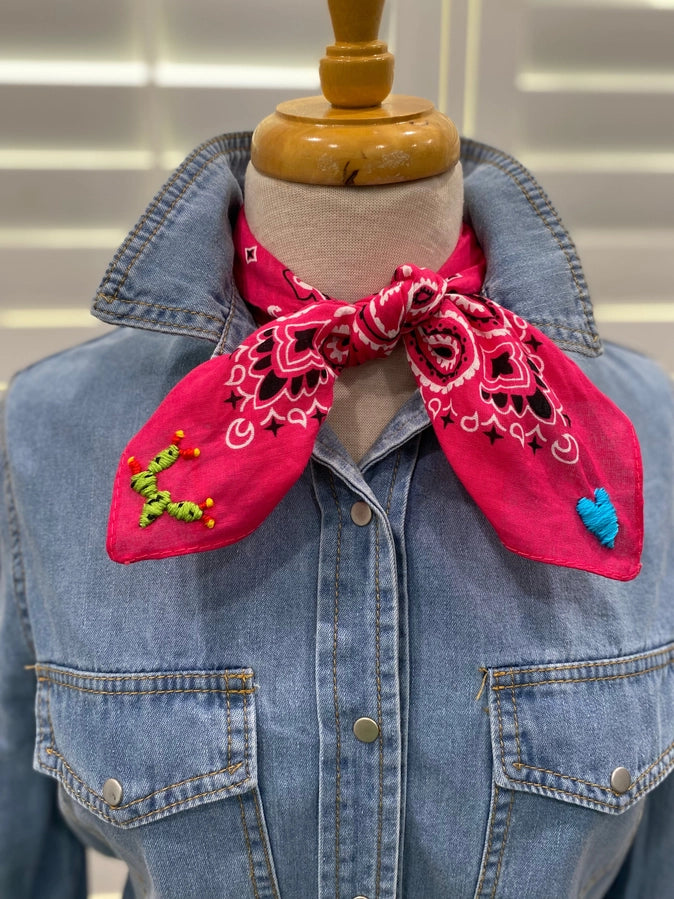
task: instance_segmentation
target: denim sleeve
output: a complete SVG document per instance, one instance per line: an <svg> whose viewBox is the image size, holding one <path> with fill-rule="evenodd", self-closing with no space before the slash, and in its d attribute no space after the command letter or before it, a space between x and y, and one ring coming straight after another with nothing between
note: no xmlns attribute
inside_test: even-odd
<svg viewBox="0 0 674 899"><path fill-rule="evenodd" d="M13 502L10 468L7 452L4 403L0 403L0 897L15 899L84 899L86 892L84 849L66 825L58 811L55 781L32 770L32 762L35 739L35 672L29 668L36 660L25 600L25 575L20 543L19 516Z"/></svg>

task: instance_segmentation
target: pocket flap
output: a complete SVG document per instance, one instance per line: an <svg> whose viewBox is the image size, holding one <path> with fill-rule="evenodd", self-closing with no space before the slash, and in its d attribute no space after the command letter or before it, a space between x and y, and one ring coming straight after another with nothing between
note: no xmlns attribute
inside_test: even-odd
<svg viewBox="0 0 674 899"><path fill-rule="evenodd" d="M255 709L252 669L159 673L88 673L53 665L38 665L37 714L38 729L34 761L35 768L56 777L70 795L100 818L119 826L137 826L183 809L247 791L257 784Z"/></svg>
<svg viewBox="0 0 674 899"><path fill-rule="evenodd" d="M674 765L674 643L654 651L609 660L495 669L489 669L489 702L495 782L503 788L537 793L609 813L621 813L660 782Z"/></svg>

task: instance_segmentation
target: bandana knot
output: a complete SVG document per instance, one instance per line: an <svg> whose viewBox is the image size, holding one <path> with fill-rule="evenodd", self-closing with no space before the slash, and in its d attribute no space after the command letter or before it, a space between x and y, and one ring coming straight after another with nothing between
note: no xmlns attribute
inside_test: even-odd
<svg viewBox="0 0 674 899"><path fill-rule="evenodd" d="M373 359L388 356L399 342L402 335L408 334L433 317L440 309L448 287L448 281L430 270L411 265L404 265L397 268L391 285L373 296L359 301L351 305L337 305L334 313L336 321L327 343L321 350L327 359L335 359L334 365L337 371L344 367L354 366ZM335 358L334 348L338 344L341 348L344 357Z"/></svg>

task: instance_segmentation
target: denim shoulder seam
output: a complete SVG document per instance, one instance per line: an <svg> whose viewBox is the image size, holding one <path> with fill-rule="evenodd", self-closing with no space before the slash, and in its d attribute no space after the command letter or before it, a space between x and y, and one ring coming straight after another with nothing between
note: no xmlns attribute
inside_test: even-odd
<svg viewBox="0 0 674 899"><path fill-rule="evenodd" d="M9 389L7 395L0 403L0 465L4 472L4 494L2 498L6 510L11 554L11 577L13 589L12 593L25 642L32 658L36 660L36 652L26 600L25 577L25 568L21 545L20 530L13 489L8 450L8 441L6 437Z"/></svg>

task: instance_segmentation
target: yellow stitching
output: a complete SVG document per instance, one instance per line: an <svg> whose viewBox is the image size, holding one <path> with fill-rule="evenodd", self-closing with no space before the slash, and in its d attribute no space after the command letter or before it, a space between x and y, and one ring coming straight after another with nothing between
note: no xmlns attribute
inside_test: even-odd
<svg viewBox="0 0 674 899"><path fill-rule="evenodd" d="M247 695L255 693L255 688L241 689L191 688L176 689L140 690L136 691L124 690L116 691L96 690L65 683L49 678L37 678L41 682L49 682L64 688L86 693L97 695L111 695L115 696L136 695L159 695L172 694L195 693L236 694L243 694Z"/></svg>
<svg viewBox="0 0 674 899"><path fill-rule="evenodd" d="M511 790L511 795L510 799L507 819L504 833L499 855L499 859L492 891L491 895L491 899L493 899L496 894L504 853L510 826L512 810L514 804L515 792Z"/></svg>
<svg viewBox="0 0 674 899"><path fill-rule="evenodd" d="M667 756L674 748L674 740L649 767L645 771L634 780L633 785L637 783L642 779L655 767L659 764L661 760Z"/></svg>
<svg viewBox="0 0 674 899"><path fill-rule="evenodd" d="M164 211L163 216L143 242L139 248L136 254L131 260L121 278L117 287L115 297L119 297L119 292L124 285L129 275L131 270L138 260L143 254L146 248L158 233L163 226L175 207L182 199L186 192L209 166L221 158L229 155L230 151L227 150L217 153L205 161L193 175L189 181L184 184L180 192L174 199L170 206Z"/></svg>
<svg viewBox="0 0 674 899"><path fill-rule="evenodd" d="M382 854L384 757L384 749L381 689L381 596L379 576L380 572L380 530L378 516L375 520L375 593L376 601L375 624L375 641L376 651L375 666L377 693L377 713L379 732L379 784L376 881L375 899L379 899L380 893Z"/></svg>
<svg viewBox="0 0 674 899"><path fill-rule="evenodd" d="M226 711L227 717L228 753L227 757L230 764L231 764L232 741L231 722L231 706L229 694L227 692L226 697Z"/></svg>
<svg viewBox="0 0 674 899"><path fill-rule="evenodd" d="M560 788L552 787L539 783L526 781L511 777L504 768L503 773L511 782L529 786L535 786L551 792L557 792L590 802L600 804L613 809L621 808L619 803L609 803L580 794L564 790ZM632 795L630 805L646 792L659 783L674 766L674 760L650 783L638 792ZM569 775L557 774L557 776L600 788L605 793L610 793L618 797L615 791L597 784L580 780ZM657 765L667 751L661 757L635 780L634 785ZM532 766L524 765L522 767L530 768ZM544 771L546 769L532 769ZM668 752L673 748L669 747ZM548 772L555 775L555 772Z"/></svg>
<svg viewBox="0 0 674 899"><path fill-rule="evenodd" d="M553 664L549 665L526 669L510 669L507 671L496 671L492 673L495 678L511 676L511 670L516 670L519 675L551 671L549 672L564 670L576 670L591 667L605 667L623 664L632 664L636 662L662 655L670 654L674 652L674 644L668 644L667 647L647 653L631 656L619 658L607 661L594 661L564 665L557 665Z"/></svg>
<svg viewBox="0 0 674 899"><path fill-rule="evenodd" d="M115 806L115 811L120 811L142 802L157 795L175 787L181 786L204 778L218 775L226 772L233 775L243 764L243 762L238 763L214 771L203 773L181 781L167 785L151 793L138 798L123 805ZM79 777L61 754L55 748L49 747L46 749L47 754L57 757L68 771L86 790L90 794L109 805L107 801L83 780Z"/></svg>
<svg viewBox="0 0 674 899"><path fill-rule="evenodd" d="M599 784L569 775L547 769L529 765L520 761L519 761L512 766L518 769L526 768L530 770L537 771L577 782L582 784L600 789L604 792L612 792L616 796L620 795L605 785Z"/></svg>
<svg viewBox="0 0 674 899"><path fill-rule="evenodd" d="M517 753L518 762L521 762L521 748L517 710L516 698L514 688L511 692L511 696L513 708ZM513 675L513 686L514 684L514 673Z"/></svg>
<svg viewBox="0 0 674 899"><path fill-rule="evenodd" d="M509 775L506 769L505 750L503 738L502 721L500 698L500 694L497 694L497 708L499 724L499 740L501 748L501 764L503 773L506 778L512 782L524 785L535 786L554 793L557 792L596 803L610 808L614 808L618 806L600 800L590 799L584 796L560 789L547 787L547 786L533 782L529 782L514 778Z"/></svg>
<svg viewBox="0 0 674 899"><path fill-rule="evenodd" d="M248 735L248 714L245 694L243 700L244 731L244 758L247 777L250 776L249 767L249 758Z"/></svg>
<svg viewBox="0 0 674 899"><path fill-rule="evenodd" d="M338 516L335 580L335 602L333 616L333 700L335 716L336 740L336 785L335 808L335 898L339 899L340 845L341 795L341 732L337 678L337 659L339 612L339 585L341 558L342 513L337 494L333 474L329 471L329 481Z"/></svg>
<svg viewBox="0 0 674 899"><path fill-rule="evenodd" d="M547 327L553 328L569 332L570 333L582 335L586 335L589 333L586 329L573 328L554 321L538 320L534 321L527 318L527 322L541 330ZM576 343L571 345L577 346L580 345Z"/></svg>
<svg viewBox="0 0 674 899"><path fill-rule="evenodd" d="M258 829L267 867L269 882L273 892L275 899L279 899L278 890L277 892L274 874L272 867L266 838L263 830L262 823L260 804L258 799L257 790L252 793L253 798Z"/></svg>
<svg viewBox="0 0 674 899"><path fill-rule="evenodd" d="M154 203L145 213L134 230L133 234L128 236L123 249L119 251L112 263L105 284L109 282L116 267L116 264L129 247L135 238L139 236L143 226L150 216L157 209L164 197L186 169L204 150L218 142L222 138L218 137L196 149L193 153L174 174ZM130 262L121 279L117 289L119 291L125 282L131 269L143 252L145 248L165 222L168 216L185 192L200 175L207 166L218 159L246 151L246 147L231 147L228 142L228 146L207 160L184 187L180 194L176 197L171 205L165 212L161 220L144 242L136 255ZM118 297L118 293L114 297Z"/></svg>
<svg viewBox="0 0 674 899"><path fill-rule="evenodd" d="M497 711L499 723L499 740L501 748L501 762L503 774L509 781L526 786L534 786L553 793L561 793L579 799L614 809L621 807L617 803L610 803L558 788L553 788L539 783L520 780L509 775L506 769L505 752L503 737L501 709L500 704L500 694L497 692ZM674 766L674 759L654 780L632 796L631 804L642 795L659 783ZM635 783L656 766L665 755L674 747L674 743L637 779ZM604 788L604 792L610 792Z"/></svg>
<svg viewBox="0 0 674 899"><path fill-rule="evenodd" d="M245 815L244 803L242 797L238 796L239 801L242 823L248 854L249 862L249 873L254 893L255 899L259 899L259 894L257 889L253 856L248 831Z"/></svg>
<svg viewBox="0 0 674 899"><path fill-rule="evenodd" d="M544 224L566 258L570 273L576 287L578 297L583 306L585 317L589 325L588 305L575 271L568 253L550 223L543 217L533 201L529 192L513 172L505 168L496 161L483 158L477 160L477 151L473 159L496 168L514 181L525 197L536 214ZM539 195L552 215L561 226L559 216L544 191L539 187ZM598 343L598 335L589 331L579 332L589 336L594 344ZM524 174L522 167L513 157L506 156ZM471 148L466 148L464 153L466 160L471 158Z"/></svg>
<svg viewBox="0 0 674 899"><path fill-rule="evenodd" d="M493 840L493 835L496 813L498 805L499 787L494 783L494 794L493 805L491 811L490 821L487 846L483 868L477 890L477 897L479 898L484 882L491 853L491 848Z"/></svg>
<svg viewBox="0 0 674 899"><path fill-rule="evenodd" d="M133 298L134 299L122 299L121 302L136 306L142 306L160 309L164 311L183 313L187 313L192 316L209 319L219 325L223 325L223 318L198 311L194 311L184 307L169 306L164 304L141 300ZM120 298L114 295L109 295L99 291L96 296L109 302Z"/></svg>
<svg viewBox="0 0 674 899"><path fill-rule="evenodd" d="M246 778L233 784L228 785L224 787L205 792L192 796L187 799L177 801L168 805L144 814L126 820L121 822L106 814L85 799L83 795L61 778L60 781L65 789L72 795L78 798L84 806L88 808L98 816L115 824L127 825L135 821L150 817L168 809L172 808L176 806L184 805L196 799L233 789L246 782ZM56 772L57 768L44 765L39 759L38 766L47 772Z"/></svg>
<svg viewBox="0 0 674 899"><path fill-rule="evenodd" d="M100 675L68 671L64 669L53 666L37 664L33 667L39 670L52 672L69 678L112 681L127 680L148 680L190 678L217 678L250 680L255 674L251 671L245 671L241 673L227 671L217 672L192 672L178 671L173 673L147 674L140 673L136 674L100 674Z"/></svg>
<svg viewBox="0 0 674 899"><path fill-rule="evenodd" d="M162 322L162 328L166 330L188 330L192 333L208 335L217 339L220 339L220 331L198 328L188 324L181 325L170 322ZM142 322L146 324L149 323L147 317L131 315L125 312L122 317L126 320ZM102 308L99 303L95 303L93 308L98 310ZM120 315L115 316L119 319ZM134 301L127 301L131 303Z"/></svg>
<svg viewBox="0 0 674 899"><path fill-rule="evenodd" d="M596 676L591 678L576 678L556 679L534 682L528 682L511 685L495 685L491 688L495 691L509 690L538 686L543 685L566 684L575 684L633 678L648 673L669 667L674 661L674 657L663 664L644 669L640 671L617 675Z"/></svg>
<svg viewBox="0 0 674 899"><path fill-rule="evenodd" d="M183 162L173 174L162 190L144 213L132 232L128 234L124 242L115 255L106 274L104 284L108 283L110 279L118 261L141 231L144 224L155 210L169 190L179 179L182 174L200 153L221 140L219 136L197 147Z"/></svg>

